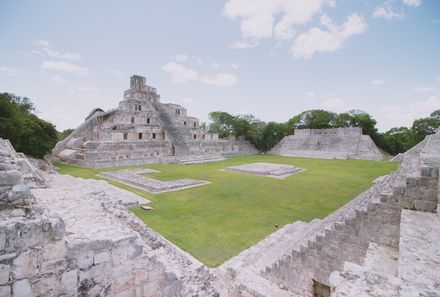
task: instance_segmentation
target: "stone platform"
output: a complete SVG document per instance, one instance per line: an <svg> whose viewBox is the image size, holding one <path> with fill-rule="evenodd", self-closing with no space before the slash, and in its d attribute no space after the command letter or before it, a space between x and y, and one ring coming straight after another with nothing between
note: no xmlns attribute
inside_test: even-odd
<svg viewBox="0 0 440 297"><path fill-rule="evenodd" d="M256 163L252 163L248 164L229 167L225 168L225 170L249 174L264 176L272 177L274 178L283 179L291 175L304 171L305 170L292 165L269 163L258 162Z"/></svg>
<svg viewBox="0 0 440 297"><path fill-rule="evenodd" d="M113 180L124 184L130 186L138 188L154 194L180 190L208 184L211 182L200 180L188 179L188 178L169 181L162 181L154 179L149 177L143 176L140 174L153 173L158 173L159 171L152 169L137 168L137 169L118 170L116 171L103 172L97 175L99 176Z"/></svg>

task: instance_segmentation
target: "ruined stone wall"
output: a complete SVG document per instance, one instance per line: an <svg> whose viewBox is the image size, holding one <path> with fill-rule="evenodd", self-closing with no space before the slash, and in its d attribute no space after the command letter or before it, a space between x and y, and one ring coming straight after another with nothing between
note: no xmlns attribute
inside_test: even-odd
<svg viewBox="0 0 440 297"><path fill-rule="evenodd" d="M332 129L299 129L295 130L294 135L285 136L275 147L271 149L270 153L293 157L319 158L328 159L351 159L374 160L381 160L385 158L385 154L377 147L368 135L362 135L362 130L359 128L336 128Z"/></svg>
<svg viewBox="0 0 440 297"><path fill-rule="evenodd" d="M348 128L340 128L318 129L295 129L294 134L297 135L304 135L302 136L311 135L341 135L354 136L358 136L362 135L362 129L357 127L350 127Z"/></svg>
<svg viewBox="0 0 440 297"><path fill-rule="evenodd" d="M126 206L144 200L133 194L112 187L101 181L89 181L56 175L51 176L48 188L34 189L32 193L22 177L13 152L0 149L0 296L153 296L215 296L215 291L206 283L210 276L197 261L175 247L156 233L127 211Z"/></svg>
<svg viewBox="0 0 440 297"><path fill-rule="evenodd" d="M405 161L399 169L390 176L378 181L375 186L323 220L316 232L312 232L308 237L300 242L294 242L292 254L287 255L267 269L264 276L279 286L302 296L313 296L313 285L315 281L325 285L329 285L329 275L336 270L343 270L344 262L348 261L357 264L361 264L364 258L370 242L398 249L399 242L401 209L406 209L432 212L436 212L439 195L439 180L438 165L430 167L419 157L424 153L430 155L431 149L424 144L405 155ZM440 134L435 137L440 139Z"/></svg>

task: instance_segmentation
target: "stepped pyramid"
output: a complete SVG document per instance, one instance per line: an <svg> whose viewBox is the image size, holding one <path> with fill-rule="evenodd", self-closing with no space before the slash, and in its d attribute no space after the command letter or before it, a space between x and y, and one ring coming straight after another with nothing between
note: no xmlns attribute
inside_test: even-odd
<svg viewBox="0 0 440 297"><path fill-rule="evenodd" d="M242 154L254 154L258 152L249 142L233 137L226 139L219 139L218 134L205 132L198 119L187 115L186 109L178 104L162 103L156 89L147 85L145 77L135 75L130 78L130 88L124 92L124 99L119 103L119 107L108 111L97 108L93 109L82 124L68 137L56 145L52 153L53 157L67 163L90 167L104 167L149 164L156 163L197 162L205 162L223 159L224 156Z"/></svg>
<svg viewBox="0 0 440 297"><path fill-rule="evenodd" d="M283 138L269 153L278 154L283 156L330 159L351 159L374 160L381 160L386 158L386 154L381 151L375 144L369 135L362 135L362 128L349 127L349 128L315 129L295 129L294 135L290 135Z"/></svg>

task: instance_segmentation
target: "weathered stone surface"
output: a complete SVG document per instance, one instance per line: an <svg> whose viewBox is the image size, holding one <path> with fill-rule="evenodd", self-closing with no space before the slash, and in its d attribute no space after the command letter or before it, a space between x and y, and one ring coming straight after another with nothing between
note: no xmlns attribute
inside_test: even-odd
<svg viewBox="0 0 440 297"><path fill-rule="evenodd" d="M291 165L282 164L268 163L256 162L258 163L253 163L235 166L227 167L226 166L225 170L249 174L265 176L283 179L291 175L304 171L304 169Z"/></svg>
<svg viewBox="0 0 440 297"><path fill-rule="evenodd" d="M11 269L12 276L16 279L21 279L27 277L36 272L38 263L37 259L37 255L36 251L32 250L28 250L28 251L21 253L18 257L14 259Z"/></svg>
<svg viewBox="0 0 440 297"><path fill-rule="evenodd" d="M330 159L354 159L377 160L383 160L385 156L376 146L372 140L368 135L362 135L362 128L335 128L333 129L296 129L293 135L284 137L269 153L278 154L285 156Z"/></svg>
<svg viewBox="0 0 440 297"><path fill-rule="evenodd" d="M23 183L23 180L22 175L19 171L13 170L9 170L7 171L0 171L0 186L11 186Z"/></svg>
<svg viewBox="0 0 440 297"><path fill-rule="evenodd" d="M10 270L10 265L8 265L0 264L0 285L6 284L9 280Z"/></svg>
<svg viewBox="0 0 440 297"><path fill-rule="evenodd" d="M9 286L0 286L0 297L10 297L11 295L11 287Z"/></svg>
<svg viewBox="0 0 440 297"><path fill-rule="evenodd" d="M64 291L69 292L73 292L76 290L78 283L78 271L76 270L70 270L72 271L67 271L63 273L61 277L61 281Z"/></svg>
<svg viewBox="0 0 440 297"><path fill-rule="evenodd" d="M14 282L12 286L12 295L15 297L27 297L32 296L32 291L31 286L28 280L26 279L22 279L24 280L19 280Z"/></svg>
<svg viewBox="0 0 440 297"><path fill-rule="evenodd" d="M109 171L98 174L100 176L114 180L131 186L145 190L151 193L161 193L165 192L176 191L204 185L209 184L209 182L201 180L187 179L188 178L169 181L162 181L140 175L142 174L158 172L157 170L147 169L128 169L124 170Z"/></svg>

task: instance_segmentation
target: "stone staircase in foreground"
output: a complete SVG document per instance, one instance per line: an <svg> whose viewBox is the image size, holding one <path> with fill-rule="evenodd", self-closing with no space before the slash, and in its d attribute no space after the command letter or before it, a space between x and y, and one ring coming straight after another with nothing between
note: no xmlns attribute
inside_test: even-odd
<svg viewBox="0 0 440 297"><path fill-rule="evenodd" d="M330 277L330 282L334 290L331 297L351 296L390 297L397 296L404 297L427 296L440 296L440 252L438 240L440 232L440 218L434 213L407 210L403 210L401 216L399 249L371 243L362 265L349 262L344 262L344 268L342 272L334 272Z"/></svg>
<svg viewBox="0 0 440 297"><path fill-rule="evenodd" d="M437 213L440 192L439 165L436 158L439 154L440 131L405 154L402 165L391 175L379 178L374 183L372 187L324 219L309 223L297 222L286 226L224 264L219 268L236 286L236 290L223 296L299 296L306 297L325 296L345 297L354 296L369 297L414 296L440 296L440 267L440 217ZM326 289L318 293L320 287Z"/></svg>

